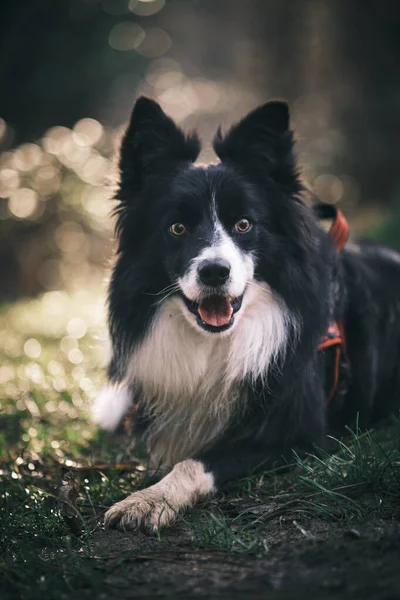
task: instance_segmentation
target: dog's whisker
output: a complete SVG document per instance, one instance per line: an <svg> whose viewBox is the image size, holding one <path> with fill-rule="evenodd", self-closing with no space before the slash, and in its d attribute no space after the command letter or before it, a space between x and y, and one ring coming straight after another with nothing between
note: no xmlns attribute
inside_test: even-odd
<svg viewBox="0 0 400 600"><path fill-rule="evenodd" d="M158 292L155 293L145 292L145 295L154 296L158 296L170 291L170 290L175 289L179 289L179 285L176 283L172 283L174 284L170 284Z"/></svg>
<svg viewBox="0 0 400 600"><path fill-rule="evenodd" d="M155 304L155 306L159 306L161 304L168 298L174 294L180 289L178 285L176 287L171 290L162 298L153 304Z"/></svg>

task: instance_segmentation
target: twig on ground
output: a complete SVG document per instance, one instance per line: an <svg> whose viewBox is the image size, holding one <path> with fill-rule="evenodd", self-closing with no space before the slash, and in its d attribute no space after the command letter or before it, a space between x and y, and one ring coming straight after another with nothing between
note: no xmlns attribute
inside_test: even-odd
<svg viewBox="0 0 400 600"><path fill-rule="evenodd" d="M74 535L79 536L84 532L84 523L77 507L77 503L79 496L79 485L71 471L62 470L61 474L62 478L61 484L57 490L58 505L60 513L68 527Z"/></svg>

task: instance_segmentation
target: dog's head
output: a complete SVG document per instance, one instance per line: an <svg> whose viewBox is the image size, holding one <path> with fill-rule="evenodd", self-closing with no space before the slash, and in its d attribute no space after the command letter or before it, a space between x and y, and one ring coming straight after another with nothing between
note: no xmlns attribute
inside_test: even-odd
<svg viewBox="0 0 400 600"><path fill-rule="evenodd" d="M130 260L147 294L154 294L153 302L158 302L172 294L180 297L182 313L197 329L215 334L230 331L240 317L242 305L246 306L246 297L255 279L261 279L279 293L286 255L298 252L292 233L297 225L289 204L295 203L300 187L294 166L288 108L284 102L270 102L253 111L224 136L219 130L214 141L214 147L221 163L207 167L193 166L200 150L200 144L196 135L186 136L162 110L157 102L141 97L136 103L121 148L120 164L121 178L118 194L117 225L120 252L124 255L126 265Z"/></svg>

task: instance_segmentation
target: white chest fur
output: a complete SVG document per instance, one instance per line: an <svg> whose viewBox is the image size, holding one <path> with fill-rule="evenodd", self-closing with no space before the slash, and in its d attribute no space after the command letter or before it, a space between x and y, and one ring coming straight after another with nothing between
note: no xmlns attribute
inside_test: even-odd
<svg viewBox="0 0 400 600"><path fill-rule="evenodd" d="M180 298L172 297L163 302L148 333L131 357L125 384L139 386L141 391L141 401L147 413L153 418L153 425L149 434L149 444L153 458L157 461L170 464L194 455L207 443L221 434L234 414L240 412L246 405L246 395L244 382L266 377L269 367L285 349L286 345L289 315L283 303L274 296L266 284L252 281L245 294L241 310L236 314L234 327L225 334L206 334L196 326L194 319Z"/></svg>

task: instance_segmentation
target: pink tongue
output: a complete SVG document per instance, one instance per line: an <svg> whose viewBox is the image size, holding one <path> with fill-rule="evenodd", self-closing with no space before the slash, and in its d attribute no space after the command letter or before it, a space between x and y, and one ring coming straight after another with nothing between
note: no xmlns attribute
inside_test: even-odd
<svg viewBox="0 0 400 600"><path fill-rule="evenodd" d="M201 301L198 311L203 321L211 326L218 327L225 325L229 323L233 312L233 309L228 299L221 296L211 296Z"/></svg>

